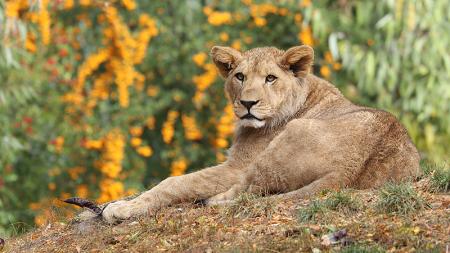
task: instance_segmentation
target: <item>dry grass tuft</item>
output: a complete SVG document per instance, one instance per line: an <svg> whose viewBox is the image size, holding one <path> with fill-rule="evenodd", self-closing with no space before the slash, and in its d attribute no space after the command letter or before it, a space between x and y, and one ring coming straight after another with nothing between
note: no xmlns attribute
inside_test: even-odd
<svg viewBox="0 0 450 253"><path fill-rule="evenodd" d="M426 202L413 187L412 183L408 182L402 183L386 183L383 187L379 189L378 198L378 202L376 203L376 207L380 212L396 214L403 215L407 215L412 213L416 213L426 208L428 204Z"/></svg>
<svg viewBox="0 0 450 253"><path fill-rule="evenodd" d="M270 218L273 214L275 210L275 201L270 198L261 198L260 196L252 194L243 193L239 195L235 201L228 205L223 209L223 214L226 216L236 218L250 218L265 217Z"/></svg>

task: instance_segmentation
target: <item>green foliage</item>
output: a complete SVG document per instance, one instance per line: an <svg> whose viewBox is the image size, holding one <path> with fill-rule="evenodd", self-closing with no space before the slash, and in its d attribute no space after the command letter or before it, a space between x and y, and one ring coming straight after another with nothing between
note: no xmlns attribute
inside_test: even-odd
<svg viewBox="0 0 450 253"><path fill-rule="evenodd" d="M376 208L381 212L388 213L393 213L401 215L407 215L416 212L420 211L427 207L426 201L419 195L410 182L405 182L401 183L386 183L383 187L379 189L378 200L376 204Z"/></svg>
<svg viewBox="0 0 450 253"><path fill-rule="evenodd" d="M334 8L319 9L312 21L314 33L327 40L332 55L342 60L344 71L336 76L335 82L348 96L361 103L379 107L392 112L397 115L406 126L415 143L432 160L448 158L448 151L444 146L450 142L450 117L448 117L450 108L450 90L448 86L450 79L450 56L447 52L450 45L450 37L446 31L449 25L448 14L450 7L449 1L379 1L375 2L355 1L347 1L338 13Z"/></svg>

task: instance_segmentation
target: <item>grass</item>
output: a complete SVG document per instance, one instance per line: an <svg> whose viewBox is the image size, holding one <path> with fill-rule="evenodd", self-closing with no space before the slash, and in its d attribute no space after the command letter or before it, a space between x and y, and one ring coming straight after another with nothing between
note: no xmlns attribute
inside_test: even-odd
<svg viewBox="0 0 450 253"><path fill-rule="evenodd" d="M448 167L441 167L440 169L436 169L432 175L431 178L431 185L433 189L437 192L450 192L450 168Z"/></svg>
<svg viewBox="0 0 450 253"><path fill-rule="evenodd" d="M236 218L247 218L266 217L270 217L274 212L275 204L273 199L267 198L262 198L258 195L243 193L237 197L236 201L227 206L223 210L223 214L226 216Z"/></svg>
<svg viewBox="0 0 450 253"><path fill-rule="evenodd" d="M355 245L351 245L342 249L343 250L341 250L337 252L344 253L382 253L386 252L385 250L378 246L367 246L356 244Z"/></svg>
<svg viewBox="0 0 450 253"><path fill-rule="evenodd" d="M419 211L424 209L427 205L426 201L421 197L410 182L404 182L402 183L386 183L383 187L379 189L378 196L378 200L376 204L377 210L381 212L394 214L405 215Z"/></svg>
<svg viewBox="0 0 450 253"><path fill-rule="evenodd" d="M450 192L450 167L446 164L442 164L440 165L437 164L433 165L427 165L424 170L424 172L428 174L430 178L430 182L431 190L435 192Z"/></svg>
<svg viewBox="0 0 450 253"><path fill-rule="evenodd" d="M301 222L311 222L316 221L318 217L326 212L326 207L323 201L319 200L313 200L308 206L300 209L298 213L298 217Z"/></svg>
<svg viewBox="0 0 450 253"><path fill-rule="evenodd" d="M340 212L346 214L350 214L359 210L362 206L361 201L353 196L352 195L350 190L341 190L336 192L329 192L326 199L322 200L313 200L307 207L299 209L298 216L299 220L303 222L307 222L316 221L320 217L324 216L327 212L332 211Z"/></svg>
<svg viewBox="0 0 450 253"><path fill-rule="evenodd" d="M352 195L350 190L346 189L335 192L332 192L326 200L325 203L326 208L330 209L331 210L349 213L355 212L361 209L362 205L361 201L357 198L356 198Z"/></svg>
<svg viewBox="0 0 450 253"><path fill-rule="evenodd" d="M429 191L436 193L446 193L450 192L450 166L446 163L442 163L438 164L427 161L422 161L421 166L423 174L423 178L428 179L429 181Z"/></svg>

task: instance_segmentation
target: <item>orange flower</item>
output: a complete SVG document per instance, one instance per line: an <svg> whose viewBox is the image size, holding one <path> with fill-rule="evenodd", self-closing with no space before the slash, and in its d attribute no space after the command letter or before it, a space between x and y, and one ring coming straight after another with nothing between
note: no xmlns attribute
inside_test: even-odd
<svg viewBox="0 0 450 253"><path fill-rule="evenodd" d="M123 183L110 179L103 179L100 183L100 187L101 191L100 196L97 200L98 202L103 203L108 201L115 200L123 196L125 192L124 193L124 188Z"/></svg>
<svg viewBox="0 0 450 253"><path fill-rule="evenodd" d="M323 66L320 68L320 72L322 76L328 79L330 77L331 73L331 72L328 66Z"/></svg>
<svg viewBox="0 0 450 253"><path fill-rule="evenodd" d="M214 11L208 15L208 21L211 25L215 26L219 26L225 24L230 24L232 20L232 18L231 13L227 12L224 12Z"/></svg>
<svg viewBox="0 0 450 253"><path fill-rule="evenodd" d="M286 16L289 12L290 11L286 8L280 8L278 11L279 15L284 16Z"/></svg>
<svg viewBox="0 0 450 253"><path fill-rule="evenodd" d="M154 116L149 117L146 121L146 125L148 129L149 128L150 130L154 130L155 128L155 123L156 121Z"/></svg>
<svg viewBox="0 0 450 253"><path fill-rule="evenodd" d="M259 27L265 26L267 24L267 20L265 18L259 17L255 17L254 20L255 25Z"/></svg>
<svg viewBox="0 0 450 253"><path fill-rule="evenodd" d="M92 0L79 0L80 5L84 6L88 6L92 4L91 1Z"/></svg>
<svg viewBox="0 0 450 253"><path fill-rule="evenodd" d="M87 198L89 194L89 191L87 185L83 184L76 186L76 192L78 197L83 198Z"/></svg>
<svg viewBox="0 0 450 253"><path fill-rule="evenodd" d="M61 152L64 144L64 137L60 136L59 136L53 140L53 142L56 152Z"/></svg>
<svg viewBox="0 0 450 253"><path fill-rule="evenodd" d="M342 64L340 63L334 63L333 65L333 69L336 70L340 70L342 68Z"/></svg>
<svg viewBox="0 0 450 253"><path fill-rule="evenodd" d="M171 164L171 176L179 176L184 174L187 168L187 162L185 158L181 158L181 159L174 161Z"/></svg>
<svg viewBox="0 0 450 253"><path fill-rule="evenodd" d="M241 42L238 40L234 40L231 46L232 47L237 50L241 50Z"/></svg>
<svg viewBox="0 0 450 253"><path fill-rule="evenodd" d="M226 160L226 156L222 153L221 152L217 152L216 154L216 158L217 162L224 162Z"/></svg>
<svg viewBox="0 0 450 253"><path fill-rule="evenodd" d="M217 140L216 138L215 145L216 147L221 148L227 148L229 143L228 142L227 140L222 138L218 138Z"/></svg>
<svg viewBox="0 0 450 253"><path fill-rule="evenodd" d="M35 41L35 35L29 32L26 37L25 44L25 49L32 53L35 53L37 48Z"/></svg>
<svg viewBox="0 0 450 253"><path fill-rule="evenodd" d="M224 109L224 113L219 120L217 127L217 138L214 143L215 147L220 148L224 148L228 147L229 143L228 144L227 138L233 133L234 129L234 120L235 116L234 115L233 108L231 105L227 105Z"/></svg>
<svg viewBox="0 0 450 253"><path fill-rule="evenodd" d="M169 111L168 116L166 120L163 124L161 132L162 133L163 141L167 144L171 143L172 140L174 135L174 126L177 116L178 118L179 113L176 111Z"/></svg>
<svg viewBox="0 0 450 253"><path fill-rule="evenodd" d="M85 148L90 149L97 149L97 150L102 148L103 142L102 140L87 140L84 144Z"/></svg>
<svg viewBox="0 0 450 253"><path fill-rule="evenodd" d="M223 32L221 32L219 36L220 40L224 42L225 42L229 40L229 35L227 33Z"/></svg>
<svg viewBox="0 0 450 253"><path fill-rule="evenodd" d="M202 138L202 134L197 125L194 116L182 115L182 123L185 131L185 135L186 139L191 140L199 140Z"/></svg>
<svg viewBox="0 0 450 253"><path fill-rule="evenodd" d="M147 93L148 96L153 97L157 96L159 92L159 87L152 85L150 85L147 89L146 93Z"/></svg>
<svg viewBox="0 0 450 253"><path fill-rule="evenodd" d="M109 178L117 178L122 170L122 161L124 157L124 153L125 143L124 136L116 129L109 132L103 139L103 146L102 155L100 159L96 161L96 166L102 173L104 175Z"/></svg>
<svg viewBox="0 0 450 253"><path fill-rule="evenodd" d="M213 84L216 79L218 75L217 70L213 64L209 63L204 65L205 72L203 74L196 76L193 77L192 81L196 84L197 88L198 91L202 91L206 90L209 86Z"/></svg>
<svg viewBox="0 0 450 253"><path fill-rule="evenodd" d="M206 5L203 9L203 13L206 15L210 15L213 11L213 9L211 7L207 6Z"/></svg>
<svg viewBox="0 0 450 253"><path fill-rule="evenodd" d="M130 130L129 130L132 136L141 136L143 132L143 128L141 127L131 127Z"/></svg>
<svg viewBox="0 0 450 253"><path fill-rule="evenodd" d="M65 0L64 3L64 9L68 10L73 8L74 4L74 0Z"/></svg>
<svg viewBox="0 0 450 253"><path fill-rule="evenodd" d="M302 7L307 7L311 6L311 0L302 0L301 4L299 5Z"/></svg>
<svg viewBox="0 0 450 253"><path fill-rule="evenodd" d="M333 63L334 60L333 59L332 55L330 51L326 51L324 55L324 58L327 63Z"/></svg>
<svg viewBox="0 0 450 253"><path fill-rule="evenodd" d="M80 174L84 173L86 170L86 168L82 167L73 167L68 170L68 173L71 179L74 180L78 179Z"/></svg>
<svg viewBox="0 0 450 253"><path fill-rule="evenodd" d="M141 145L142 143L142 139L138 138L132 138L130 142L131 142L131 144L133 147L137 147Z"/></svg>
<svg viewBox="0 0 450 253"><path fill-rule="evenodd" d="M305 25L303 26L302 27L301 31L299 34L299 39L302 43L306 45L313 46L314 44L314 39L313 39L311 27Z"/></svg>
<svg viewBox="0 0 450 253"><path fill-rule="evenodd" d="M49 183L48 185L48 189L52 191L54 191L56 188L56 184L52 182L53 183Z"/></svg>
<svg viewBox="0 0 450 253"><path fill-rule="evenodd" d="M19 15L20 3L19 1L6 1L5 6L5 15L10 18L18 18Z"/></svg>
<svg viewBox="0 0 450 253"><path fill-rule="evenodd" d="M192 59L197 66L203 66L207 58L207 57L206 53L202 52L195 54L192 58Z"/></svg>
<svg viewBox="0 0 450 253"><path fill-rule="evenodd" d="M136 2L133 0L122 0L122 3L127 10L132 10L136 9Z"/></svg>
<svg viewBox="0 0 450 253"><path fill-rule="evenodd" d="M47 46L50 42L50 28L51 22L49 13L47 9L48 1L49 0L42 0L38 2L40 3L40 5L38 19L39 28L41 35L42 39L42 43Z"/></svg>
<svg viewBox="0 0 450 253"><path fill-rule="evenodd" d="M153 149L152 151L151 147L147 146L144 146L137 148L137 150L136 150L138 154L141 154L139 155L146 157L150 157L153 153Z"/></svg>
<svg viewBox="0 0 450 253"><path fill-rule="evenodd" d="M299 13L298 13L294 15L294 21L299 24L300 22L301 24L302 19L302 15Z"/></svg>

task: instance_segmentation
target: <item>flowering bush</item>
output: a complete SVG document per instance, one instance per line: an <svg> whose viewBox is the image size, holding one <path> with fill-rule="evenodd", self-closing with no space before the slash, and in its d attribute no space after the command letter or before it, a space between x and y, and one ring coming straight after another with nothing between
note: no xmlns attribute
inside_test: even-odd
<svg viewBox="0 0 450 253"><path fill-rule="evenodd" d="M216 44L228 45L240 50L269 45L285 48L300 44L308 44L315 48L315 73L337 84L346 95L355 101L384 108L399 116L424 154L436 159L445 159L445 151L440 144L449 143L448 114L450 96L444 86L448 82L449 60L445 55L449 42L443 24L445 15L437 15L450 6L445 0L439 0L431 4L419 0L418 4L386 1L360 3L356 1L278 1L274 2L226 0L205 4L201 1L65 0L8 0L0 5L0 32L4 34L0 64L0 135L0 234L10 230L15 221L34 222L38 225L71 214L70 210L59 208L55 211L50 207L61 204L56 200L75 195L104 202L135 193L170 175L175 176L223 161L233 132L234 118L231 106L226 104L222 83L214 66L208 56L209 49ZM435 95L433 101L426 101L425 92Z"/></svg>

